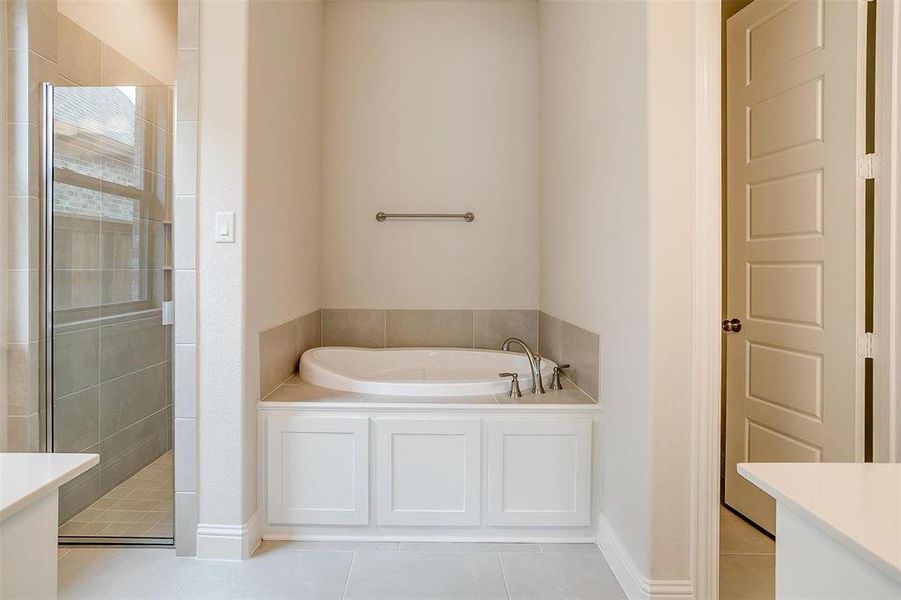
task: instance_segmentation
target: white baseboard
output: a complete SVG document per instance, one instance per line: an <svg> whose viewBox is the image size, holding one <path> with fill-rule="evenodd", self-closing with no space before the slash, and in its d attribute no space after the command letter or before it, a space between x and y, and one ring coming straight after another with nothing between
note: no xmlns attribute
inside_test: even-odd
<svg viewBox="0 0 901 600"><path fill-rule="evenodd" d="M597 544L629 600L686 600L694 597L692 584L690 580L652 580L646 577L638 568L603 514L598 514L598 529Z"/></svg>
<svg viewBox="0 0 901 600"><path fill-rule="evenodd" d="M255 512L244 525L197 524L197 558L219 560L244 560L250 557L261 541L261 530L258 512Z"/></svg>

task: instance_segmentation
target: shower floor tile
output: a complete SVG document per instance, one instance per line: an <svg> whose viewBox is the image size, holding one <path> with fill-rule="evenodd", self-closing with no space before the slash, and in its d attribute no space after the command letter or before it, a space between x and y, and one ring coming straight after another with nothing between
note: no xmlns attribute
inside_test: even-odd
<svg viewBox="0 0 901 600"><path fill-rule="evenodd" d="M60 526L58 535L65 536L169 537L173 536L173 458L170 450Z"/></svg>

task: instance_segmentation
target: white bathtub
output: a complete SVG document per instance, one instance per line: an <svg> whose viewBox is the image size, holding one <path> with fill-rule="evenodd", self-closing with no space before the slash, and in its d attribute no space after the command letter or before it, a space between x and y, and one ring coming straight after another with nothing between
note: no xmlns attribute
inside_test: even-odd
<svg viewBox="0 0 901 600"><path fill-rule="evenodd" d="M519 374L520 387L525 394L532 388L532 379L529 362L523 353L455 348L403 348L369 349L345 347L322 347L305 351L300 360L300 376L304 381L322 387L350 392L402 396L470 396L507 392L510 387L509 378L503 380L497 375L502 372L515 372ZM542 379L548 383L555 363L547 359L542 359Z"/></svg>

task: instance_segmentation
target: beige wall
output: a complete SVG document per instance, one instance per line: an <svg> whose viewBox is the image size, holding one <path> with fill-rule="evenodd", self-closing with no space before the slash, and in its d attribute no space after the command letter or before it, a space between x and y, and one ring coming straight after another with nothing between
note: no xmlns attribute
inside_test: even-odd
<svg viewBox="0 0 901 600"><path fill-rule="evenodd" d="M389 1L325 3L323 95L323 190L322 301L328 308L537 309L538 211L538 77L537 3L527 2L419 2ZM375 222L374 215L378 212L476 212L476 222Z"/></svg>
<svg viewBox="0 0 901 600"><path fill-rule="evenodd" d="M646 7L642 2L541 2L540 8L542 132L541 187L541 311L600 334L600 399L605 408L603 510L639 568L646 573L650 562L649 523L651 511L648 472L650 456L646 440L649 423L649 345L648 318L649 238Z"/></svg>
<svg viewBox="0 0 901 600"><path fill-rule="evenodd" d="M176 75L177 27L177 0L56 0L59 12L72 20L162 82L168 85L174 84Z"/></svg>
<svg viewBox="0 0 901 600"><path fill-rule="evenodd" d="M319 181L321 49L323 6L319 1L281 0L251 3L249 17L248 144L247 277L248 358L249 362L248 392L252 397L261 390L258 332L318 310L320 306L320 186Z"/></svg>
<svg viewBox="0 0 901 600"><path fill-rule="evenodd" d="M540 2L541 78L541 311L600 334L600 400L604 406L602 515L643 576L656 580L685 581L690 578L690 328L692 131L691 6L686 2L560 2Z"/></svg>
<svg viewBox="0 0 901 600"><path fill-rule="evenodd" d="M244 340L247 329L245 286L247 234L246 229L247 197L247 134L248 0L202 3L199 17L199 71L197 139L198 149L197 175L198 209L197 279L198 399L197 412L198 522L203 524L242 526L256 510L255 398L245 398L247 371ZM236 212L235 243L215 244L214 228L216 212ZM209 537L199 526L197 544L198 558L216 557L223 542L214 535ZM228 556L241 557L241 551Z"/></svg>

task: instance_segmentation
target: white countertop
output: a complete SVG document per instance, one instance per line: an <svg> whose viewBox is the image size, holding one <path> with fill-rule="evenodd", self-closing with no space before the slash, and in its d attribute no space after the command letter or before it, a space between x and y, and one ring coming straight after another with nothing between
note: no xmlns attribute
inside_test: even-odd
<svg viewBox="0 0 901 600"><path fill-rule="evenodd" d="M901 464L791 463L747 463L738 465L738 472L745 478L782 503L820 527L829 535L901 583Z"/></svg>
<svg viewBox="0 0 901 600"><path fill-rule="evenodd" d="M88 470L99 462L99 454L31 453L0 453L0 520L8 517Z"/></svg>

